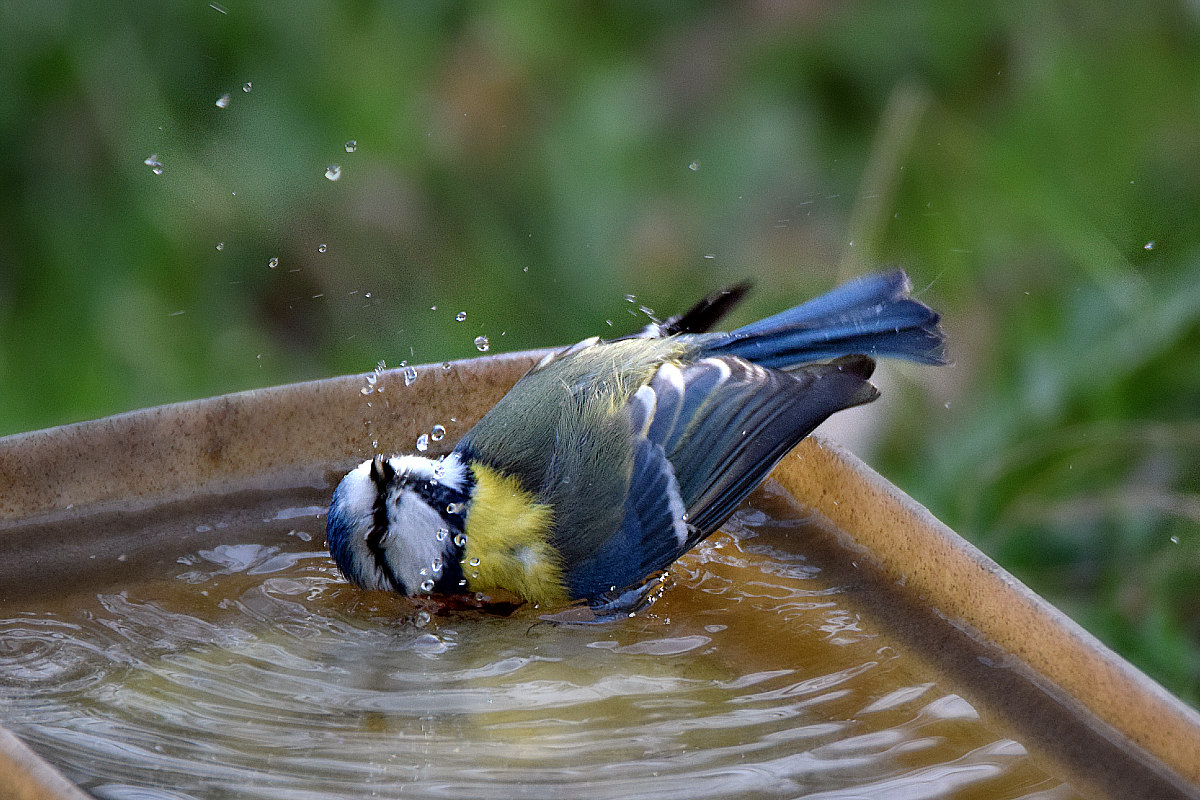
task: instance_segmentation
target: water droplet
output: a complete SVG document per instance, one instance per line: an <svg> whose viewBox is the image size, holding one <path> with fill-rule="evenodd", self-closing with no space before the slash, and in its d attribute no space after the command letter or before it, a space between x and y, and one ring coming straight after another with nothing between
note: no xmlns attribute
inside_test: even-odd
<svg viewBox="0 0 1200 800"><path fill-rule="evenodd" d="M334 164L330 164L325 171L325 177L331 181L336 181L340 179L342 172L340 165Z"/></svg>
<svg viewBox="0 0 1200 800"><path fill-rule="evenodd" d="M326 253L327 251L327 245L323 243L319 244L317 249L319 253Z"/></svg>
<svg viewBox="0 0 1200 800"><path fill-rule="evenodd" d="M448 529L444 528L439 528L436 532L435 537L437 542L442 542L445 540L449 533Z"/></svg>
<svg viewBox="0 0 1200 800"><path fill-rule="evenodd" d="M490 343L487 336L482 335L474 338L474 346L481 352L487 352L490 348Z"/></svg>
<svg viewBox="0 0 1200 800"><path fill-rule="evenodd" d="M479 578L479 572L477 571L473 571L471 575L472 578L475 579Z"/></svg>
<svg viewBox="0 0 1200 800"><path fill-rule="evenodd" d="M636 295L632 294L626 294L625 297L626 302L632 303L636 302Z"/></svg>
<svg viewBox="0 0 1200 800"><path fill-rule="evenodd" d="M429 436L426 434L421 434L416 441L416 449L421 452L426 452L429 448Z"/></svg>
<svg viewBox="0 0 1200 800"><path fill-rule="evenodd" d="M443 568L443 560L441 556L435 556L431 563L431 567L434 572L440 572Z"/></svg>
<svg viewBox="0 0 1200 800"><path fill-rule="evenodd" d="M476 567L480 566L480 559L477 557L473 557L468 561L469 566Z"/></svg>
<svg viewBox="0 0 1200 800"><path fill-rule="evenodd" d="M461 548L466 546L468 540L466 535L463 533L457 533L453 539L453 543L457 546Z"/></svg>
<svg viewBox="0 0 1200 800"><path fill-rule="evenodd" d="M711 254L705 254L704 258L707 259L715 259L717 255L709 253Z"/></svg>
<svg viewBox="0 0 1200 800"><path fill-rule="evenodd" d="M418 627L422 628L428 625L431 619L431 615L427 611L421 610L414 617L414 624ZM432 585L428 591L432 591Z"/></svg>
<svg viewBox="0 0 1200 800"><path fill-rule="evenodd" d="M429 575L430 571L428 567L422 567L419 571L419 576L424 577Z"/></svg>
<svg viewBox="0 0 1200 800"><path fill-rule="evenodd" d="M446 428L439 424L437 424L432 427L430 435L431 440L435 442L441 441L444 437L446 433Z"/></svg>
<svg viewBox="0 0 1200 800"><path fill-rule="evenodd" d="M1175 544L1179 544L1180 543L1180 539L1178 535L1172 535L1170 538L1171 543Z"/></svg>
<svg viewBox="0 0 1200 800"><path fill-rule="evenodd" d="M219 251L223 251L225 244L224 242L218 242L216 245L216 249Z"/></svg>
<svg viewBox="0 0 1200 800"><path fill-rule="evenodd" d="M243 84L242 89L243 92L248 93L253 89L252 84L249 80Z"/></svg>
<svg viewBox="0 0 1200 800"><path fill-rule="evenodd" d="M461 322L465 321L467 317L467 312L461 311L456 314L455 319L456 321Z"/></svg>
<svg viewBox="0 0 1200 800"><path fill-rule="evenodd" d="M161 175L163 172L163 166L157 154L152 154L144 160L144 164L150 167L155 175Z"/></svg>
<svg viewBox="0 0 1200 800"><path fill-rule="evenodd" d="M271 257L268 262L269 269L274 269L278 267L279 263L279 259L276 257Z"/></svg>
<svg viewBox="0 0 1200 800"><path fill-rule="evenodd" d="M1144 245L1144 250L1152 250L1156 247L1156 242L1152 240L1148 242Z"/></svg>
<svg viewBox="0 0 1200 800"><path fill-rule="evenodd" d="M215 102L216 107L223 109L228 107L231 101L231 94L227 92L219 97Z"/></svg>
<svg viewBox="0 0 1200 800"><path fill-rule="evenodd" d="M418 376L416 369L410 366L403 369L403 377L405 386L410 386L417 380Z"/></svg>
<svg viewBox="0 0 1200 800"><path fill-rule="evenodd" d="M448 514L456 515L462 513L464 507L464 503L452 502L447 505L446 510Z"/></svg>
<svg viewBox="0 0 1200 800"><path fill-rule="evenodd" d="M374 386L378 379L378 373L374 373L366 375L366 382L368 386Z"/></svg>
<svg viewBox="0 0 1200 800"><path fill-rule="evenodd" d="M689 163L688 169L694 172L700 170L700 161L696 160Z"/></svg>
<svg viewBox="0 0 1200 800"><path fill-rule="evenodd" d="M442 365L444 370L449 370L451 367L450 362L446 361L444 361Z"/></svg>
<svg viewBox="0 0 1200 800"><path fill-rule="evenodd" d="M947 401L944 405L945 409L949 410L951 407L951 402Z"/></svg>

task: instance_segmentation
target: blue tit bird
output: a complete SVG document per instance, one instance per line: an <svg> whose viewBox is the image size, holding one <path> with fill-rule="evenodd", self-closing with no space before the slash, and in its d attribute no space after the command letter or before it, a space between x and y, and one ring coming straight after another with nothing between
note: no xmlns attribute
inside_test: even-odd
<svg viewBox="0 0 1200 800"><path fill-rule="evenodd" d="M687 312L629 337L606 341L592 338L542 358L444 457L435 460L412 455L378 456L351 470L335 489L327 519L327 544L342 574L357 585L415 596L506 592L529 603L552 606L583 600L600 607L633 596L727 519L784 456L831 413L873 401L879 393L869 381L877 355L944 364L944 338L937 313L911 296L908 276L897 271L861 277L803 304L727 333L708 330L742 296L744 285L710 295Z"/></svg>

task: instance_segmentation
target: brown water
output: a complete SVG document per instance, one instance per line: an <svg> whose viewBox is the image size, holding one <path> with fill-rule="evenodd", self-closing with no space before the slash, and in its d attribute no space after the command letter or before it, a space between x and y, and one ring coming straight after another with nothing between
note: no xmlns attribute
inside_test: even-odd
<svg viewBox="0 0 1200 800"><path fill-rule="evenodd" d="M728 527L672 569L671 585L657 604L633 618L588 627L544 622L530 609L506 618L477 613L427 616L402 599L344 585L324 550L322 509L283 497L258 522L189 521L171 559L131 559L141 579L108 586L79 577L49 600L6 597L0 608L0 718L47 760L98 798L743 798L1018 798L1065 800L1077 794L1033 765L1023 745L990 731L977 712L854 608L852 588L804 557L805 521L743 508Z"/></svg>

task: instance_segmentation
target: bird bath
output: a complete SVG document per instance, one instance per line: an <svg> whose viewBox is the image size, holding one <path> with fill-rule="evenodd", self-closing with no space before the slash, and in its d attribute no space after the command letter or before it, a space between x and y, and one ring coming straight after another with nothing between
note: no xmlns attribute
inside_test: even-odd
<svg viewBox="0 0 1200 800"><path fill-rule="evenodd" d="M373 450L404 451L439 423L449 431L428 453L444 452L542 353L523 353L420 368L414 382L397 371L280 387L166 407L0 439L0 724L0 796L13 798L372 797L928 797L1031 798L1200 796L1200 717L1048 605L854 457L817 438L802 443L721 532L674 567L662 599L638 616L597 625L551 624L527 608L506 617L476 612L431 615L404 599L345 585L323 549L323 511L334 481Z"/></svg>

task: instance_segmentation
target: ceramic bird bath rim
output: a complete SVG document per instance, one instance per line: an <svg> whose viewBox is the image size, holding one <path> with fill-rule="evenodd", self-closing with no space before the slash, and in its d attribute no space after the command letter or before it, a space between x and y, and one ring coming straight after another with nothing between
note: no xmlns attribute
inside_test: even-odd
<svg viewBox="0 0 1200 800"><path fill-rule="evenodd" d="M1075 786L1098 796L1200 796L1200 715L1129 664L850 453L818 436L807 439L776 468L771 478L820 520L830 547L859 569L878 599L873 607L920 648L937 647L925 655L1019 739L1035 741L1048 763ZM301 486L330 489L347 469L375 452L412 452L416 438L439 424L448 431L425 455L443 454L547 350L540 350L417 367L379 372L370 383L366 373L255 390L125 413L102 419L0 438L0 553L11 589L20 590L19 580L52 580L55 566L23 532L62 521L152 509L197 496ZM0 727L0 794L17 798L76 798L87 797L12 735ZM86 544L89 554L128 546L99 538Z"/></svg>

